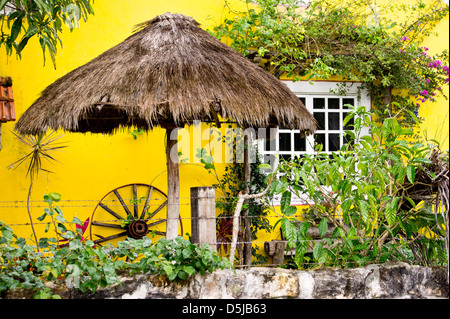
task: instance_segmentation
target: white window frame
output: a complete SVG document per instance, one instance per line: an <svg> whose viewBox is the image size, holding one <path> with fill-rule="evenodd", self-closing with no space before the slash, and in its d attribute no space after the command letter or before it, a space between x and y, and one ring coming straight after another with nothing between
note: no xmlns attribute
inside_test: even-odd
<svg viewBox="0 0 450 319"><path fill-rule="evenodd" d="M304 97L306 101L306 106L309 112L313 115L313 98L326 98L326 102L329 97L340 98L340 109L333 109L331 112L340 114L340 123L342 123L344 113L348 113L351 109L345 110L342 109L343 99L348 98L354 98L355 103L355 107L365 106L369 110L371 107L371 99L367 90L361 88L361 83L358 82L346 83L346 95L338 95L334 93L342 86L343 82L325 81L283 81L291 91L299 97ZM294 151L294 134L301 131L295 130L276 129L275 150L265 151L265 140L260 138L257 142L258 149L261 157L265 155L274 155L278 154L279 157L284 154L291 155L314 154L314 135L310 135L306 137L306 151ZM343 145L343 128L340 130L328 130L328 110L326 106L325 109L319 111L325 113L325 126L324 130L317 130L316 133L325 134L326 141L328 138L328 134L340 133L340 145ZM291 133L291 151L279 151L279 133ZM296 206L306 205L312 202L307 195L299 197L292 193L291 205ZM279 207L281 196L276 196L272 204ZM369 135L369 128L362 128L360 136ZM325 151L321 153L333 154L333 151Z"/></svg>

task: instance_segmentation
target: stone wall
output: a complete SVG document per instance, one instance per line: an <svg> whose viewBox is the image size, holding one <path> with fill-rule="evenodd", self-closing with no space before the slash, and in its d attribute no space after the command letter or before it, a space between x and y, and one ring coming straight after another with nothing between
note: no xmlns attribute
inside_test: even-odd
<svg viewBox="0 0 450 319"><path fill-rule="evenodd" d="M345 299L400 298L448 298L447 269L442 267L438 268L432 268L408 265L403 263L374 265L353 269L328 269L324 268L311 271L290 270L275 268L253 268L246 270L229 270L219 271L202 276L198 274L181 283L171 283L156 275L149 275L121 276L122 285L115 285L100 290L94 294L88 293L82 294L74 288L67 288L64 281L56 281L48 283L53 292L67 299L162 299L171 298L182 299L186 298L195 299L264 299L271 298L322 299L341 298ZM3 298L32 298L31 294L22 290L16 290L5 293Z"/></svg>

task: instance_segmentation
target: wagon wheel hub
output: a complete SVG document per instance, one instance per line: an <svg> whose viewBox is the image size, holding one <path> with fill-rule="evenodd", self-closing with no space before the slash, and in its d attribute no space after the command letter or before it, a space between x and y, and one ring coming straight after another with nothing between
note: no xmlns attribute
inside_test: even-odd
<svg viewBox="0 0 450 319"><path fill-rule="evenodd" d="M131 237L135 239L140 239L147 235L148 231L149 231L148 226L144 220L135 220L129 224L129 226L128 231Z"/></svg>

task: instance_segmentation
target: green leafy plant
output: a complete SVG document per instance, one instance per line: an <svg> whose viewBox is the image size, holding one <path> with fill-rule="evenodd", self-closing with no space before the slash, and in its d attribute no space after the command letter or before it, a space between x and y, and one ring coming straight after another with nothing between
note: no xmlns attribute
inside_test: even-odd
<svg viewBox="0 0 450 319"><path fill-rule="evenodd" d="M267 187L266 176L259 168L261 163L258 154L256 154L256 162L251 164L250 182L247 184L244 177L244 163L235 163L226 167L223 175L219 178L212 156L208 154L207 148L197 150L197 156L205 169L210 173L214 175L218 182L212 186L221 194L216 200L216 206L221 212L218 217L217 226L217 239L226 254L228 242L231 242L232 232L232 218L238 199L239 192L248 187L251 194L259 193ZM251 238L256 240L256 234L260 229L271 233L271 227L268 220L265 216L269 214L269 205L257 200L248 200L244 205L244 209L248 209L248 215L251 221L250 226ZM223 136L223 140L231 145L234 152L238 151L236 147L236 137L232 140L227 140ZM259 262L263 261L264 257L260 255L256 256L256 251L252 250L252 254ZM245 230L239 232L239 237L244 241L244 234ZM237 249L242 257L243 252L242 245ZM220 251L220 245L218 247Z"/></svg>
<svg viewBox="0 0 450 319"><path fill-rule="evenodd" d="M223 259L213 252L206 243L200 247L181 237L178 237L173 240L168 240L163 238L152 244L149 239L138 240L128 239L119 247L119 251L125 247L125 251L117 253L119 257L129 256L128 245L141 245L141 241L149 247L143 250L143 256L135 263L129 264L132 274L138 272L161 274L166 276L171 281L177 281L184 280L196 273L204 274L207 272L212 272L217 269L231 268L231 264L225 259Z"/></svg>
<svg viewBox="0 0 450 319"><path fill-rule="evenodd" d="M94 13L92 6L93 0L0 0L0 46L4 46L8 55L11 55L14 51L19 57L31 38L37 37L43 52L44 64L47 51L50 56L54 66L56 66L55 56L57 52L58 43L62 46L62 42L59 35L63 32L63 26L66 25L71 31L78 26L81 19L86 20L89 15Z"/></svg>
<svg viewBox="0 0 450 319"><path fill-rule="evenodd" d="M102 247L83 237L83 229L87 225L75 217L70 223L64 218L63 211L53 204L61 200L61 195L57 193L51 193L43 197L49 206L41 217L42 221L50 217L57 237L41 238L39 244L43 253L37 253L34 247L26 243L25 239L17 237L11 228L0 221L0 293L4 291L18 288L34 290L35 298L50 299L60 298L46 287L45 281L59 279L64 279L68 287L78 288L82 292L96 292L99 288L103 288L113 284L120 284L118 271L127 271L132 275L136 273L149 273L163 276L170 281L177 281L185 280L196 273L204 274L218 269L231 268L232 266L227 260L220 257L206 245L200 247L181 237L171 240L161 239L153 243L147 236L137 240L130 238L117 243L117 247L110 245ZM77 226L74 228L64 226L68 224ZM58 236L64 239L57 240Z"/></svg>
<svg viewBox="0 0 450 319"><path fill-rule="evenodd" d="M333 1L321 0L311 0L307 7L294 0L242 0L246 5L246 10L236 11L225 1L231 17L210 31L216 37L230 42L231 47L278 77L285 75L295 80L316 78L327 79L334 75L342 76L344 81L362 81L362 88L368 88L379 121L394 115L399 110L398 105L407 109L397 120L403 125L414 125L420 106L427 101L435 101L437 95L443 95L442 87L449 82L448 50L431 56L429 48L422 46L423 37L437 36L432 30L443 19L448 16L448 7L439 0L426 2L420 1L410 4L401 4L390 0L383 5L370 0ZM345 91L345 84L338 91ZM406 17L399 20L398 16Z"/></svg>
<svg viewBox="0 0 450 319"><path fill-rule="evenodd" d="M30 199L34 181L38 176L40 172L51 172L48 170L43 168L43 161L52 162L56 162L56 159L50 154L65 147L67 147L57 142L63 135L56 135L55 131L47 135L45 133L41 133L37 135L25 136L18 135L13 132L13 133L19 141L29 148L29 152L27 153L14 163L10 164L9 169L15 169L23 164L28 163L27 174L30 178L30 184L27 199L27 210L33 234L37 245L38 245L37 236L34 227L30 206ZM37 249L39 250L39 245Z"/></svg>
<svg viewBox="0 0 450 319"><path fill-rule="evenodd" d="M360 119L354 125L370 127L371 136L358 136L358 127L353 141L331 155L318 153L306 156L295 162L281 162L279 169L283 176L278 180L273 182L270 193L282 195L281 209L283 216L279 221L284 234L289 243L288 247L296 250L294 261L298 267L325 265L348 267L388 261L401 261L428 266L435 265L447 265L448 233L448 203L445 199L448 193L448 155L438 151L438 146L430 140L426 143L408 142L408 138L413 134L412 130L401 127L396 117L386 118L381 126L373 125L372 115L362 107L352 111L344 121L356 116ZM290 205L291 192L298 195L307 194L311 202L309 217L299 224L297 219L290 217L298 210ZM318 229L320 240L313 239L308 231L314 224ZM331 236L325 236L329 229L333 231ZM442 207L435 206L435 202L442 203ZM442 192L437 191L439 185Z"/></svg>
<svg viewBox="0 0 450 319"><path fill-rule="evenodd" d="M143 129L135 129L131 131L130 132L130 133L135 141L136 139L137 141L137 137L144 134L145 130Z"/></svg>

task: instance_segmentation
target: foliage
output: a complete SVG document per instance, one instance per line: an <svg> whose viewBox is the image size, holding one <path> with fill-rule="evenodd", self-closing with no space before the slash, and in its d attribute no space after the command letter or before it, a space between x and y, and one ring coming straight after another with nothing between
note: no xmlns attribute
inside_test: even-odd
<svg viewBox="0 0 450 319"><path fill-rule="evenodd" d="M23 50L28 43L30 39L36 36L39 40L40 45L43 51L44 63L46 52L48 52L55 67L56 66L55 57L57 51L58 43L62 46L60 35L63 31L64 23L71 31L78 26L80 19L86 20L89 15L94 13L92 6L93 0L0 0L0 30L1 34L0 41L0 46L5 46L7 54L10 55L14 52L20 57Z"/></svg>
<svg viewBox="0 0 450 319"><path fill-rule="evenodd" d="M221 246L227 254L227 247L231 243L232 233L232 218L238 199L239 192L248 187L250 194L255 194L264 190L267 186L266 179L266 175L259 170L260 160L257 153L255 157L257 162L251 164L250 182L247 184L244 177L244 163L236 163L225 167L225 172L220 179L217 173L215 165L212 157L205 148L197 150L197 156L205 169L210 173L214 174L218 182L212 186L221 194L216 200L216 206L221 212L218 217L217 226L217 241L222 244L218 244L218 250ZM251 233L252 239L256 239L256 235L259 230L264 230L271 233L271 227L267 218L269 211L269 206L258 200L253 199L247 201L244 205L243 209L248 209L248 215L251 221ZM230 137L223 137L223 140L231 145L230 149L232 149L236 152L243 151L236 148L236 139L244 137L239 135L232 140ZM259 260L265 259L263 256L256 256L256 252L252 250L252 255ZM244 231L238 233L240 241L244 241ZM242 245L237 250L242 254Z"/></svg>
<svg viewBox="0 0 450 319"><path fill-rule="evenodd" d="M17 135L16 133L12 132L20 142L29 148L29 152L23 156L18 160L10 165L8 168L14 169L25 163L28 163L27 175L37 176L39 172L43 171L46 172L51 172L48 170L43 168L42 164L44 160L48 162L54 162L57 160L50 154L55 151L64 148L65 146L56 142L64 135L55 135L55 131L49 134L41 133L36 135L26 136Z"/></svg>
<svg viewBox="0 0 450 319"><path fill-rule="evenodd" d="M19 238L13 233L12 229L0 221L0 230L1 234L0 239L0 292L10 289L21 288L25 289L30 288L43 289L45 286L41 278L37 277L34 273L37 256L34 251L33 247L27 244L24 238Z"/></svg>
<svg viewBox="0 0 450 319"><path fill-rule="evenodd" d="M212 185L221 191L222 197L217 199L216 205L222 212L219 217L233 216L238 197L239 192L247 187L247 186L244 180L244 164L236 163L225 168L225 173L217 184ZM266 205L260 201L256 200L248 200L244 207L249 210L249 215L252 221L251 226L252 238L256 239L256 234L258 230L265 230L270 232L271 228L266 217L269 211ZM257 161L255 163L251 163L251 175L249 184L250 194L255 194L264 190L267 185L266 182L266 177L258 168L260 163L259 156L256 156Z"/></svg>
<svg viewBox="0 0 450 319"><path fill-rule="evenodd" d="M83 238L83 223L76 217L69 223L64 217L61 209L52 203L60 201L61 195L53 193L44 196L44 200L50 205L40 219L44 220L48 215L52 219L51 223L56 227L56 234L64 239L60 241L55 238L42 238L38 241L43 253L37 253L34 246L28 244L24 238L18 238L8 226L0 221L0 292L16 288L31 289L36 292L35 298L58 298L45 285L45 280L64 279L68 287L74 287L83 292L95 292L99 287L103 288L116 283L120 284L117 271L129 271L131 275L138 273L150 273L164 276L170 281L177 281L184 280L196 273L204 274L208 272L212 272L218 268L231 268L232 266L226 259L222 259L206 245L199 247L181 237L170 240L163 239L153 242L147 237L137 240L129 238L118 243L116 248L111 245L103 247L95 245L93 241ZM66 228L66 224L77 225L75 229ZM59 245L65 239L67 244Z"/></svg>
<svg viewBox="0 0 450 319"><path fill-rule="evenodd" d="M196 273L204 274L207 272L213 272L218 268L222 269L231 267L228 261L220 257L210 249L209 245L205 244L200 247L181 237L178 237L173 240L168 240L164 238L159 239L157 242L153 243L146 237L140 240L134 240L129 238L120 245L114 254L120 257L130 257L130 248L136 245L149 245L149 249L142 249L142 257L137 262L128 264L125 268L129 268L132 274L138 272L161 274L166 276L171 281L177 281L184 280Z"/></svg>
<svg viewBox="0 0 450 319"><path fill-rule="evenodd" d="M372 115L362 107L352 111L344 121L347 122L354 117L355 132L353 140L331 155L318 152L295 161L281 163L279 167L282 176L271 185L270 194L282 194L281 209L283 216L279 222L290 247L296 249L294 260L298 267L329 265L340 267L350 267L389 261L401 261L428 266L447 264L446 239L445 229L448 228L448 207L441 208L447 210L446 214L433 210L433 203L437 200L436 195L412 200L410 193L416 183L424 184L415 180L419 172L426 173L432 181L437 178L439 172L432 171L430 157L437 146L433 142L423 143L407 142L407 138L414 134L412 130L401 127L396 117L385 118L382 126L373 125ZM313 219L305 220L298 227L296 218L289 217L297 212L297 208L290 205L291 192L298 195L307 194L310 200ZM314 241L308 232L314 222L318 229L321 239ZM371 136L359 136L361 126L370 127ZM448 184L448 153L442 161L447 163L443 182ZM324 236L329 229L333 231L331 237Z"/></svg>
<svg viewBox="0 0 450 319"><path fill-rule="evenodd" d="M238 12L232 9L225 0L232 16L209 32L221 39L231 40L231 46L246 57L262 65L265 69L279 77L283 75L299 80L305 77L327 79L334 75L342 76L345 81L359 81L368 89L373 100L374 109L378 111L378 119L382 120L397 113L396 105L400 104L408 109L398 120L402 125L414 125L420 105L428 100L433 102L438 94L443 95L442 87L449 82L448 52L444 51L435 55L429 55L428 48L422 46L421 42L425 37L434 35L433 29L448 13L448 6L443 5L440 0L434 0L427 4L420 0L412 4L401 4L388 0L384 6L377 4L370 0L333 1L321 0L312 0L307 7L301 7L297 0L243 0L247 5L247 10ZM346 87L344 83L339 93ZM383 112L387 108L391 113Z"/></svg>
<svg viewBox="0 0 450 319"><path fill-rule="evenodd" d="M50 134L41 133L36 135L28 136L21 136L13 132L13 133L19 141L29 148L29 152L13 163L9 165L8 169L15 169L25 163L28 163L27 175L30 177L30 184L27 199L27 210L32 230L36 242L37 244L37 236L34 227L32 216L31 217L30 201L33 184L35 179L41 171L50 173L50 171L43 168L43 161L54 162L57 160L50 154L65 147L67 147L56 142L63 136L61 135L54 136L55 132L51 132ZM39 252L39 245L38 250Z"/></svg>

